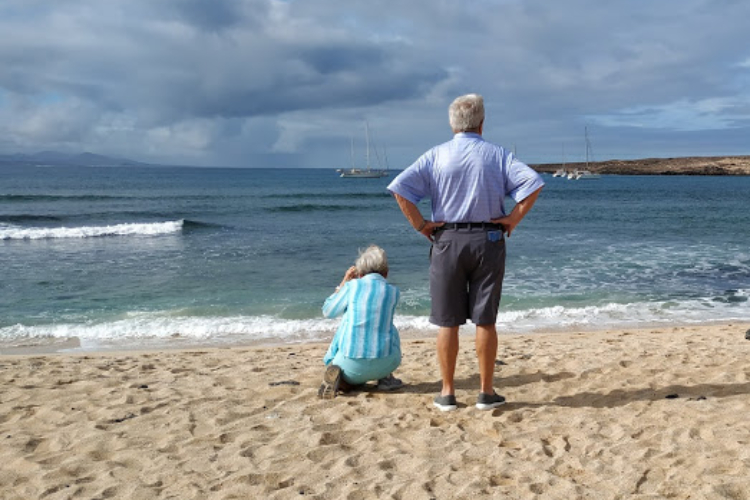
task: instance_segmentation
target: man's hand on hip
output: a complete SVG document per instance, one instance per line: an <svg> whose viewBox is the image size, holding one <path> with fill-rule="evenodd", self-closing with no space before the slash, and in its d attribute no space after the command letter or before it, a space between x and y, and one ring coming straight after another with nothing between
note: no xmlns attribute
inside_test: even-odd
<svg viewBox="0 0 750 500"><path fill-rule="evenodd" d="M502 225L508 237L510 237L511 233L529 211L530 211L537 199L543 187L539 187L536 191L532 193L524 199L518 202L512 211L510 215L496 219L492 219L491 222Z"/></svg>
<svg viewBox="0 0 750 500"><path fill-rule="evenodd" d="M516 220L517 218L512 215L496 219L492 219L491 222L502 226L504 231L509 238L511 234L520 221L521 220Z"/></svg>
<svg viewBox="0 0 750 500"><path fill-rule="evenodd" d="M434 230L444 225L446 222L436 222L426 221L425 226L419 232L425 236L429 240L432 242L434 240L433 236Z"/></svg>

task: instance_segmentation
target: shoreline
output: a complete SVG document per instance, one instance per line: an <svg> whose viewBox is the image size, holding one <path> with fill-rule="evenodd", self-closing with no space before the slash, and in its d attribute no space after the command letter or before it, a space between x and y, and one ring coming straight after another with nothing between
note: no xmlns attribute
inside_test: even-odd
<svg viewBox="0 0 750 500"><path fill-rule="evenodd" d="M748 444L750 400L750 340L746 340L747 321L711 325L507 335L500 336L495 386L509 403L487 413L474 409L478 380L473 338L462 338L456 376L458 411L443 414L432 406L432 398L440 387L434 339L403 339L403 363L395 373L407 385L401 390L386 394L370 388L328 400L317 399L326 344L219 348L135 352L0 356L0 459L5 463L0 478L7 500L107 497L123 498L318 498L529 498L748 498L750 491Z"/></svg>
<svg viewBox="0 0 750 500"><path fill-rule="evenodd" d="M323 339L290 338L286 340L262 338L256 340L245 338L232 341L200 340L183 337L177 337L169 339L140 339L131 347L126 346L123 341L115 342L102 342L95 346L83 347L78 337L35 339L41 342L20 341L16 343L0 344L0 359L7 356L72 355L123 354L203 350L208 349L278 348L287 347L323 345L327 347L335 331ZM713 320L697 323L685 321L681 322L645 322L633 325L613 324L608 326L598 325L576 325L560 327L554 329L541 327L535 330L514 332L498 330L498 340L515 336L528 336L533 338L540 335L591 334L611 331L680 328L721 326L727 324L742 324L750 322L739 320ZM402 340L433 340L437 333L437 327L402 330L400 334ZM474 334L474 326L470 322L460 328L459 334L462 339L470 339Z"/></svg>

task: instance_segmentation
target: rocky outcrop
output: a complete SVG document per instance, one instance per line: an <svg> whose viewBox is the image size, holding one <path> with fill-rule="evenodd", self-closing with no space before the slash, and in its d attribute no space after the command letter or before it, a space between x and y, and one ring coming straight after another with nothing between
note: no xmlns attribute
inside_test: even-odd
<svg viewBox="0 0 750 500"><path fill-rule="evenodd" d="M733 156L731 157L694 157L672 158L654 158L634 160L611 160L589 163L587 168L592 172L602 174L635 175L750 175L750 156ZM545 164L531 165L534 169L541 173L553 173L563 165L559 164ZM575 169L581 170L586 168L585 163L567 163L564 168L569 171Z"/></svg>

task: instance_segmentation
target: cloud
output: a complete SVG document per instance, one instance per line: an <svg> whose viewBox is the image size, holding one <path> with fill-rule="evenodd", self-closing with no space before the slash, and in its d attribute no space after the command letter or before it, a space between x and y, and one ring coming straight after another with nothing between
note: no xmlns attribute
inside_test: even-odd
<svg viewBox="0 0 750 500"><path fill-rule="evenodd" d="M446 106L455 95L476 90L486 96L490 139L515 143L530 155L527 161L556 161L562 142L575 141L587 120L596 127L602 148L617 152L623 127L643 130L643 138L664 134L655 155L680 150L679 132L747 128L750 115L750 39L744 21L750 17L750 4L741 1L667 0L662 2L571 0L550 3L539 0L478 0L470 4L430 0L351 2L340 0L168 0L157 2L134 0L43 2L24 0L5 0L0 7L0 146L9 152L57 147L133 156L141 160L207 164L244 164L246 158L261 158L266 163L298 161L304 166L327 166L347 158L352 132L368 119L399 165L408 164L424 147L447 138ZM749 147L739 142L727 147L735 153Z"/></svg>
<svg viewBox="0 0 750 500"><path fill-rule="evenodd" d="M95 106L88 102L76 98L59 101L53 100L41 103L35 100L11 96L2 108L9 112L3 115L3 120L0 124L13 132L5 139L21 144L35 145L40 142L44 144L64 145L69 143L74 144L89 130L91 121L98 119L98 111Z"/></svg>
<svg viewBox="0 0 750 500"><path fill-rule="evenodd" d="M245 2L128 2L85 2L79 1L49 12L39 20L6 25L4 30L14 42L14 47L0 51L0 57L9 71L3 78L3 87L28 96L53 89L81 99L91 99L110 109L157 109L159 114L145 113L149 118L171 120L176 117L251 116L336 106L373 105L389 99L409 97L445 77L443 69L420 63L420 57L406 46L395 42L377 43L342 30L324 28L312 20L296 18L283 3L254 0ZM121 6L121 13L109 11L112 4ZM38 36L40 23L46 27ZM117 14L127 16L121 22Z"/></svg>
<svg viewBox="0 0 750 500"><path fill-rule="evenodd" d="M697 101L682 100L658 106L640 106L622 110L617 113L608 115L590 116L591 120L605 126L621 126L682 131L721 130L747 125L747 121L750 116L750 100L738 98L710 98Z"/></svg>

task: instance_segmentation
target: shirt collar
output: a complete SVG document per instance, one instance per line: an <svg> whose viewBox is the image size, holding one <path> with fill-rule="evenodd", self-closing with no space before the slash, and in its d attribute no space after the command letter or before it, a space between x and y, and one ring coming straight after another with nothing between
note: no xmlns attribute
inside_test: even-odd
<svg viewBox="0 0 750 500"><path fill-rule="evenodd" d="M359 279L377 280L384 281L385 281L385 278L380 274L376 272L374 272L366 275Z"/></svg>
<svg viewBox="0 0 750 500"><path fill-rule="evenodd" d="M483 140L483 138L480 134L472 132L460 132L455 134L454 133L454 138L471 138L476 139Z"/></svg>

